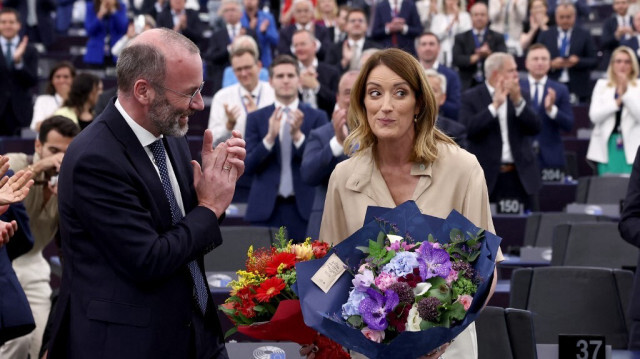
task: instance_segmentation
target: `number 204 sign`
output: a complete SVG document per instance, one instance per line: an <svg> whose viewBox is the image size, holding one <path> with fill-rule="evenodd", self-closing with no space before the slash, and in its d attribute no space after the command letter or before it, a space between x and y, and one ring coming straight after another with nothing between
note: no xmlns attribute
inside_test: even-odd
<svg viewBox="0 0 640 359"><path fill-rule="evenodd" d="M559 358L564 359L606 359L606 352L605 337L596 335L559 335Z"/></svg>

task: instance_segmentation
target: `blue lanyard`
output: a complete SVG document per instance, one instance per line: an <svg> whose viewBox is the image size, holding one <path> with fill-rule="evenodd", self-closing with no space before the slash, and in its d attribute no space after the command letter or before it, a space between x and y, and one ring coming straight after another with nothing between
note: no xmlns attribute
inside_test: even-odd
<svg viewBox="0 0 640 359"><path fill-rule="evenodd" d="M472 31L473 39L474 37L475 47L477 48L481 47L482 43L479 40L477 35L475 31ZM486 41L486 30L481 31L484 33L483 39L483 43L485 39Z"/></svg>
<svg viewBox="0 0 640 359"><path fill-rule="evenodd" d="M248 115L248 112L245 103L245 101L240 90L241 86L239 86L238 89L238 94L244 110L245 114ZM260 107L259 106L261 94L261 90L262 90L261 84L259 84L260 88L258 92L258 95L256 99L256 108ZM250 96L252 96L251 92L248 92Z"/></svg>

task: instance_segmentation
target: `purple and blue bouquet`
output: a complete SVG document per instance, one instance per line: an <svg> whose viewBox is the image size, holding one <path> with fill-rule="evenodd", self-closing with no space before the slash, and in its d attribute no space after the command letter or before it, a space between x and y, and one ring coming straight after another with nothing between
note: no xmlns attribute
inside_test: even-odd
<svg viewBox="0 0 640 359"><path fill-rule="evenodd" d="M297 287L306 324L346 347L372 358L417 357L430 352L439 346L450 341L472 323L485 301L490 288L500 238L476 227L462 215L454 211L445 219L422 215L414 202L407 202L369 222L354 234L336 246L324 259L296 264L298 276ZM333 252L346 264L347 270L326 294L309 280Z"/></svg>

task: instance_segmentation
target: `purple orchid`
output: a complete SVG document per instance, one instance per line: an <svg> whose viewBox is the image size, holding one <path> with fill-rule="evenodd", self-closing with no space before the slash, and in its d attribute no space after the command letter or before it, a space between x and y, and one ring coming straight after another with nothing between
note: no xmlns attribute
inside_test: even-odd
<svg viewBox="0 0 640 359"><path fill-rule="evenodd" d="M359 308L363 320L371 330L385 330L388 325L386 318L387 314L391 312L399 303L399 297L393 290L385 290L384 295L377 291L371 288L367 290L368 298L363 299L360 303Z"/></svg>
<svg viewBox="0 0 640 359"><path fill-rule="evenodd" d="M438 276L443 278L447 278L451 270L451 262L448 253L444 250L436 247L429 242L424 242L418 250L418 259L420 274L423 280Z"/></svg>

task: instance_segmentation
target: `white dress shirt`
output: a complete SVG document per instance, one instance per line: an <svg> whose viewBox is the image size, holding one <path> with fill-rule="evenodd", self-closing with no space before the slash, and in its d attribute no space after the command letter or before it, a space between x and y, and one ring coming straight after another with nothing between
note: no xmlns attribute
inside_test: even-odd
<svg viewBox="0 0 640 359"><path fill-rule="evenodd" d="M508 127L507 108L508 98L502 104L497 110L492 103L488 106L488 108L494 118L498 117L501 132L502 146L502 152L501 159L502 163L513 163L514 161L510 147ZM520 115L526 106L526 102L523 97L521 102L515 108L516 116ZM485 83L492 98L493 97L495 90L487 81Z"/></svg>
<svg viewBox="0 0 640 359"><path fill-rule="evenodd" d="M274 102L275 110L286 107L290 109L292 115L298 109L299 105L299 100L296 98L291 104L285 105L276 100ZM303 132L301 136L298 141L293 143L296 148L299 148L303 143L306 137ZM280 127L279 136L282 137L282 131L283 131L286 118L285 119L284 115L280 123ZM268 144L263 138L263 143L266 149L270 151L273 149L274 144Z"/></svg>
<svg viewBox="0 0 640 359"><path fill-rule="evenodd" d="M544 97L544 90L548 77L546 75L539 80L536 81L531 75L528 75L529 86L531 99L533 102L534 98L534 93L535 93L534 89L537 82L538 99L539 103L537 104L541 107L544 107L545 100ZM555 120L557 115L558 109L554 102L550 111L545 111L550 118Z"/></svg>
<svg viewBox="0 0 640 359"><path fill-rule="evenodd" d="M564 68L560 76L558 81L562 83L568 83L569 81L569 73L567 68ZM564 35L564 31L559 27L558 28L558 34L557 43L558 49L561 49L562 40ZM568 40L568 44L567 53L569 53L570 46L571 42L572 28L566 32L566 35ZM560 57L564 57L566 55L564 54L560 54Z"/></svg>

